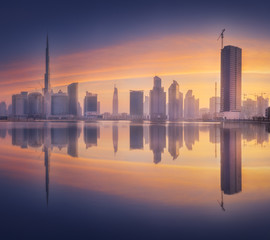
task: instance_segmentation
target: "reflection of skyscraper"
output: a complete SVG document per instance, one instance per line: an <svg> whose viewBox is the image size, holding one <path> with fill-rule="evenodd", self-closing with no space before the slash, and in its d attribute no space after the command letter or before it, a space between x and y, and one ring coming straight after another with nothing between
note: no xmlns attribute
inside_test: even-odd
<svg viewBox="0 0 270 240"><path fill-rule="evenodd" d="M156 76L154 78L154 85L152 90L150 90L150 119L153 120L165 120L166 118L166 92L165 94L164 89L161 85L161 78L160 78Z"/></svg>
<svg viewBox="0 0 270 240"><path fill-rule="evenodd" d="M72 156L73 157L78 157L78 137L79 139L81 129L77 125L68 126L68 142L67 151L68 155Z"/></svg>
<svg viewBox="0 0 270 240"><path fill-rule="evenodd" d="M7 129L5 128L1 128L0 131L0 138L6 139L5 138L7 133Z"/></svg>
<svg viewBox="0 0 270 240"><path fill-rule="evenodd" d="M130 125L130 149L143 149L143 126L141 125Z"/></svg>
<svg viewBox="0 0 270 240"><path fill-rule="evenodd" d="M51 143L52 145L61 149L67 146L68 142L68 128L66 127L60 128L62 127L52 127L51 130Z"/></svg>
<svg viewBox="0 0 270 240"><path fill-rule="evenodd" d="M176 160L179 155L179 149L183 147L183 128L182 126L174 125L169 125L168 128L168 150L171 155L173 157L173 161L175 158Z"/></svg>
<svg viewBox="0 0 270 240"><path fill-rule="evenodd" d="M112 110L113 108L112 113L114 115L118 115L118 90L115 86L114 88L113 99L113 103Z"/></svg>
<svg viewBox="0 0 270 240"><path fill-rule="evenodd" d="M113 124L112 128L112 132L113 144L114 152L115 154L118 150L118 126L117 124Z"/></svg>
<svg viewBox="0 0 270 240"><path fill-rule="evenodd" d="M46 178L45 182L46 194L46 199L47 205L48 207L49 193L49 178L50 162L50 151L48 147L46 146L44 146L44 157L45 173L45 180Z"/></svg>
<svg viewBox="0 0 270 240"><path fill-rule="evenodd" d="M44 135L43 128L39 127L35 128L30 128L28 131L28 145L32 147L41 147L43 143Z"/></svg>
<svg viewBox="0 0 270 240"><path fill-rule="evenodd" d="M242 58L242 49L232 46L225 46L221 51L221 95L220 110L223 114L224 117L234 119L240 117L241 105L241 92Z"/></svg>
<svg viewBox="0 0 270 240"><path fill-rule="evenodd" d="M242 190L241 167L241 133L240 129L232 127L224 128L220 128L221 144L220 143L221 148L221 190L226 194L234 194L239 192Z"/></svg>
<svg viewBox="0 0 270 240"><path fill-rule="evenodd" d="M19 146L22 148L27 148L28 134L28 129L26 128L17 128L13 127L12 130L12 145Z"/></svg>
<svg viewBox="0 0 270 240"><path fill-rule="evenodd" d="M191 125L187 124L184 127L184 138L185 144L188 150L192 150L192 146L194 145L196 140L199 141L199 126L195 125Z"/></svg>
<svg viewBox="0 0 270 240"><path fill-rule="evenodd" d="M150 125L150 148L153 152L154 156L154 163L158 164L161 160L161 153L163 153L164 149L166 146L166 127L162 125Z"/></svg>
<svg viewBox="0 0 270 240"><path fill-rule="evenodd" d="M99 128L95 125L85 125L84 128L84 139L86 146L86 148L92 147L93 146L97 146L97 140L99 136Z"/></svg>

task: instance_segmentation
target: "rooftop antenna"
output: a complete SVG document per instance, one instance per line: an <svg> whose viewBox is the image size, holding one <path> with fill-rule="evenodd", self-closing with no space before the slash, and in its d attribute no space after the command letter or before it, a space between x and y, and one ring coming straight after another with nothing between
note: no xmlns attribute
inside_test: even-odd
<svg viewBox="0 0 270 240"><path fill-rule="evenodd" d="M223 49L223 41L225 29L223 29L217 40L218 41L221 37L221 49Z"/></svg>

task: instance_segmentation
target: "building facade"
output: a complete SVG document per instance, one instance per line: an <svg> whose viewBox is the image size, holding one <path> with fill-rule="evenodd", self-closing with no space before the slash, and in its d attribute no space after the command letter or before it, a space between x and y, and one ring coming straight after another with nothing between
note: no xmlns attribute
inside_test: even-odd
<svg viewBox="0 0 270 240"><path fill-rule="evenodd" d="M74 116L78 116L78 83L73 83L69 85L68 84L68 89L69 105L69 114L73 115Z"/></svg>
<svg viewBox="0 0 270 240"><path fill-rule="evenodd" d="M241 107L241 92L242 70L242 49L234 46L225 46L221 51L221 103L220 110L224 118L233 119L237 119L240 117Z"/></svg>
<svg viewBox="0 0 270 240"><path fill-rule="evenodd" d="M113 99L112 113L114 116L118 115L118 90L115 86L114 88Z"/></svg>
<svg viewBox="0 0 270 240"><path fill-rule="evenodd" d="M97 104L97 94L89 93L91 92L86 92L86 95L84 99L84 116L88 117L92 116L96 116L97 114L98 107Z"/></svg>
<svg viewBox="0 0 270 240"><path fill-rule="evenodd" d="M35 92L34 93L30 93L28 96L28 112L29 116L34 117L42 117L43 113L43 97L41 93Z"/></svg>
<svg viewBox="0 0 270 240"><path fill-rule="evenodd" d="M164 89L161 85L161 78L160 78L156 76L154 78L154 85L152 90L150 90L150 120L166 120L166 92L165 94Z"/></svg>
<svg viewBox="0 0 270 240"><path fill-rule="evenodd" d="M69 104L68 97L67 93L64 93L60 90L59 92L51 95L51 115L56 116L60 116L69 115L69 109L68 102Z"/></svg>
<svg viewBox="0 0 270 240"><path fill-rule="evenodd" d="M179 86L177 82L178 81L173 80L173 83L170 85L169 90L169 95L168 110L169 120L172 121L180 120L183 116L183 95L180 91L179 93Z"/></svg>
<svg viewBox="0 0 270 240"><path fill-rule="evenodd" d="M130 93L130 113L131 119L143 119L143 111L144 109L143 104L144 92L142 91L135 91L131 90Z"/></svg>

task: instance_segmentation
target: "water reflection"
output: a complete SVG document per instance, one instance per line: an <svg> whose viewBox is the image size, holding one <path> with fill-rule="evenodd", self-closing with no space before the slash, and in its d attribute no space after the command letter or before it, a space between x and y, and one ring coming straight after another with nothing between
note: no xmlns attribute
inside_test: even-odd
<svg viewBox="0 0 270 240"><path fill-rule="evenodd" d="M153 152L154 158L154 163L157 164L160 162L161 162L161 155L164 151L164 148L166 148L166 127L163 125L150 125L150 148Z"/></svg>
<svg viewBox="0 0 270 240"><path fill-rule="evenodd" d="M117 124L113 124L112 129L112 135L113 145L114 153L117 153L118 149L118 126Z"/></svg>
<svg viewBox="0 0 270 240"><path fill-rule="evenodd" d="M178 158L179 154L179 150L183 147L183 126L175 125L169 125L168 128L168 151L174 160Z"/></svg>
<svg viewBox="0 0 270 240"><path fill-rule="evenodd" d="M207 140L211 143L215 144L215 157L220 149L220 187L221 195L218 201L222 209L225 210L224 203L224 197L227 195L233 195L242 191L242 142L244 147L248 143L259 145L269 144L269 126L250 124L216 124L200 126L197 124L184 123L160 124L128 124L129 128L123 127L119 128L120 123L115 122L111 124L111 128L105 127L97 123L90 123L54 124L46 122L44 123L29 125L25 124L14 125L10 128L0 128L0 137L4 140L7 136L7 130L11 137L12 146L18 146L23 149L30 147L33 148L40 148L44 153L46 196L47 205L49 200L49 186L50 156L55 151L59 151L72 157L78 158L82 153L85 158L92 158L92 151L84 152L82 146L86 146L86 149L97 146L101 131L103 132L102 137L111 141L113 146L114 152L123 151L121 144L127 143L126 139L119 143L119 130L123 136L127 136L129 130L129 150L142 149L145 151L152 151L154 164L163 163L163 159L173 159L181 165L181 161L177 161L182 158L180 152L185 151L186 154L193 150L195 145L199 143L200 135L202 136L203 142ZM108 135L108 130L112 129L112 140ZM101 139L101 143L99 147L104 150ZM168 148L166 153L166 141L168 141ZM81 137L82 127L83 129L83 136ZM203 147L199 151L204 151ZM200 157L200 152L196 157ZM164 163L167 164L168 160Z"/></svg>
<svg viewBox="0 0 270 240"><path fill-rule="evenodd" d="M99 126L95 125L85 125L84 128L84 139L86 147L87 148L89 148L93 146L97 146L97 141L100 136L100 130Z"/></svg>
<svg viewBox="0 0 270 240"><path fill-rule="evenodd" d="M130 149L143 149L143 126L141 125L130 125Z"/></svg>

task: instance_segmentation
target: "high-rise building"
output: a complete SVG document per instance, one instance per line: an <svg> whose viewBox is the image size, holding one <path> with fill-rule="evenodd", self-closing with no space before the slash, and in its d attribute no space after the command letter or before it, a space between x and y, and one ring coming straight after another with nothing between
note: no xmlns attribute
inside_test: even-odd
<svg viewBox="0 0 270 240"><path fill-rule="evenodd" d="M28 112L29 116L36 117L41 117L43 113L43 98L42 94L37 92L33 92L28 95Z"/></svg>
<svg viewBox="0 0 270 240"><path fill-rule="evenodd" d="M88 117L92 116L96 116L97 114L97 94L89 93L91 92L86 92L86 95L84 99L84 116L88 116Z"/></svg>
<svg viewBox="0 0 270 240"><path fill-rule="evenodd" d="M112 114L114 115L118 115L118 90L115 86L114 88L113 99L113 103L112 110L113 108Z"/></svg>
<svg viewBox="0 0 270 240"><path fill-rule="evenodd" d="M131 89L130 94L130 113L131 119L143 119L143 100L144 92L142 91L132 91Z"/></svg>
<svg viewBox="0 0 270 240"><path fill-rule="evenodd" d="M68 105L69 101L68 102L68 97L67 93L63 93L60 89L59 92L51 95L51 115L59 116L68 115L69 113L69 109Z"/></svg>
<svg viewBox="0 0 270 240"><path fill-rule="evenodd" d="M0 105L0 115L1 117L6 116L7 116L7 107L5 102L1 102Z"/></svg>
<svg viewBox="0 0 270 240"><path fill-rule="evenodd" d="M185 96L184 105L184 118L187 119L194 119L199 117L199 99L195 99L195 95L194 97L192 90L188 90Z"/></svg>
<svg viewBox="0 0 270 240"><path fill-rule="evenodd" d="M46 62L45 67L44 84L44 90L43 88L44 96L44 112L45 118L48 118L50 116L51 112L51 94L50 77L50 67L49 62L50 64L49 55L49 45L48 36L47 34L46 49Z"/></svg>
<svg viewBox="0 0 270 240"><path fill-rule="evenodd" d="M183 95L180 91L179 93L179 86L177 82L178 81L173 80L173 83L170 85L169 90L169 96L168 111L169 119L170 121L174 121L178 120L182 118L183 106Z"/></svg>
<svg viewBox="0 0 270 240"><path fill-rule="evenodd" d="M26 117L28 113L28 93L26 92L21 92L20 94L16 94L12 96L12 115L18 117Z"/></svg>
<svg viewBox="0 0 270 240"><path fill-rule="evenodd" d="M73 115L74 116L78 116L78 83L73 83L69 85L68 84L68 89L69 105L69 114Z"/></svg>
<svg viewBox="0 0 270 240"><path fill-rule="evenodd" d="M166 118L166 94L163 87L161 87L161 78L160 78L156 76L154 78L154 85L152 90L150 90L150 120L165 120Z"/></svg>
<svg viewBox="0 0 270 240"><path fill-rule="evenodd" d="M144 114L147 119L149 115L149 96L145 96L144 107Z"/></svg>
<svg viewBox="0 0 270 240"><path fill-rule="evenodd" d="M241 107L241 90L242 68L242 49L232 46L225 46L221 51L221 101L220 110L224 118L231 119L239 119L240 115Z"/></svg>

